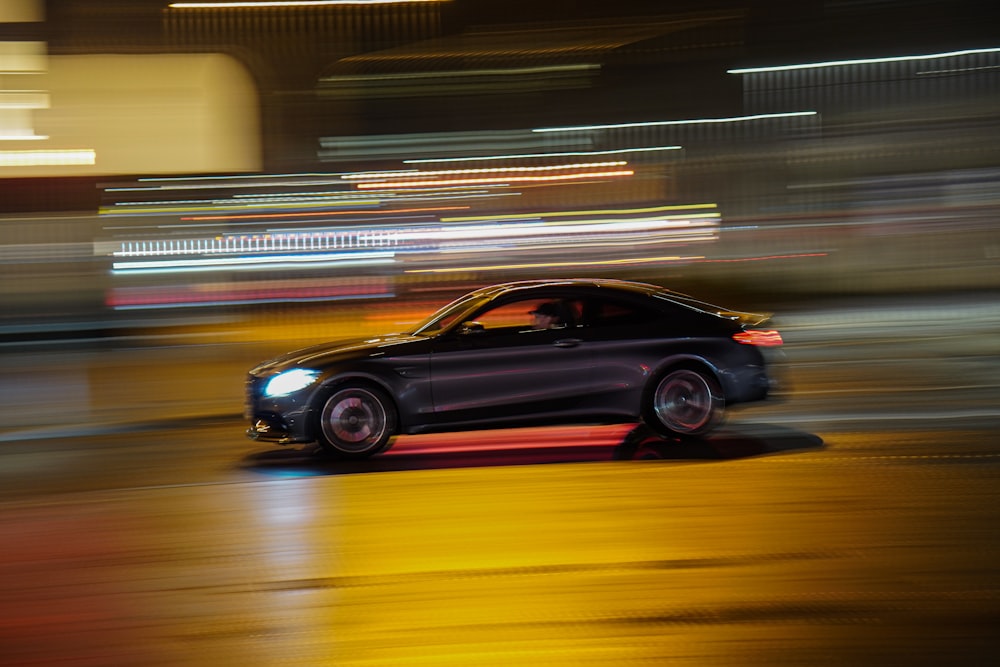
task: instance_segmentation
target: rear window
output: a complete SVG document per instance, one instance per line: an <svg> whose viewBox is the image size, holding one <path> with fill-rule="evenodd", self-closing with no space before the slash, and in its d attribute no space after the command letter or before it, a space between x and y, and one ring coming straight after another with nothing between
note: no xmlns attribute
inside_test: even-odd
<svg viewBox="0 0 1000 667"><path fill-rule="evenodd" d="M584 305L584 318L587 325L598 327L625 326L633 326L651 323L661 318L661 314L652 309L643 307L631 302L602 299L592 299Z"/></svg>

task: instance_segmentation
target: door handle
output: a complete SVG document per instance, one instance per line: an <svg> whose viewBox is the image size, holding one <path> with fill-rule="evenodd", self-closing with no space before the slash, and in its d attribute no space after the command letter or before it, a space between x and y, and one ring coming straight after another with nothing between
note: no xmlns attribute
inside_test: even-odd
<svg viewBox="0 0 1000 667"><path fill-rule="evenodd" d="M555 347L565 348L569 348L578 346L582 341L582 339L570 338L563 339L557 340L554 344Z"/></svg>

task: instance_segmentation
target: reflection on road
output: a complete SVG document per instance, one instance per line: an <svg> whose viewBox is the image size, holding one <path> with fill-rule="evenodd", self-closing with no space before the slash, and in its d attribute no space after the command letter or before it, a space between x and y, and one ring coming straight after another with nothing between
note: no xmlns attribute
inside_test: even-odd
<svg viewBox="0 0 1000 667"><path fill-rule="evenodd" d="M388 453L363 461L344 461L327 456L317 447L271 449L252 453L244 459L244 467L264 474L286 476L333 475L412 470L528 465L650 459L679 460L729 460L819 448L824 443L820 437L797 430L775 425L745 425L723 429L709 437L700 439L686 438L666 439L658 436L642 425L533 428L411 436L400 436Z"/></svg>

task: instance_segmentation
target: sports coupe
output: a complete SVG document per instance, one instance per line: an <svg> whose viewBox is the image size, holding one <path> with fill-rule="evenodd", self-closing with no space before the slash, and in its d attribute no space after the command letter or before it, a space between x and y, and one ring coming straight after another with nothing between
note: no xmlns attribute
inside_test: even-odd
<svg viewBox="0 0 1000 667"><path fill-rule="evenodd" d="M760 328L771 316L728 310L652 284L606 279L569 279L513 282L484 287L456 299L407 332L357 340L333 342L295 351L254 366L246 382L246 414L249 438L282 444L318 442L326 451L343 458L365 458L387 450L396 434L564 423L644 423L662 436L703 436L719 424L728 405L765 400L773 384L769 355L783 343L777 330Z"/></svg>

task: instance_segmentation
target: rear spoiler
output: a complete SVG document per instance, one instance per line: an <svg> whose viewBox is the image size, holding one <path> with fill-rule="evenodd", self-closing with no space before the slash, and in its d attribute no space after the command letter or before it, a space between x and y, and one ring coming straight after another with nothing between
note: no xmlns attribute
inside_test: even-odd
<svg viewBox="0 0 1000 667"><path fill-rule="evenodd" d="M732 320L737 321L744 326L758 326L767 322L773 317L773 313L757 313L737 311L717 311L719 316Z"/></svg>

